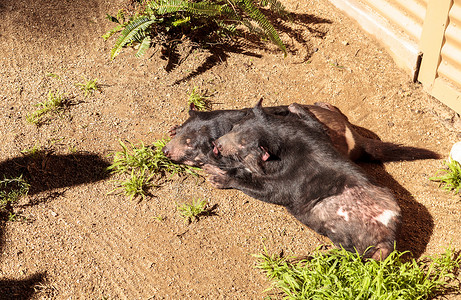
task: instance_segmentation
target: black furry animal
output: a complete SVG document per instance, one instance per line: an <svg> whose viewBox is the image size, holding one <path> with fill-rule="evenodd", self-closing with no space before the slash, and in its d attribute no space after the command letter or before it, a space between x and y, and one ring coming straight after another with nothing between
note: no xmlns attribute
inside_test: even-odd
<svg viewBox="0 0 461 300"><path fill-rule="evenodd" d="M170 131L172 139L163 149L164 154L175 162L195 166L201 166L208 163L213 163L213 141L230 131L234 125L244 118L250 111L250 109L232 110L222 110L206 112L195 111L192 106L189 112L189 118L180 126L175 127ZM336 149L345 156L355 161L359 160L378 161L414 160L418 159L439 158L438 154L429 150L412 147L408 147L369 138L361 135L340 110L334 106L326 103L316 103L316 105L302 105L308 110L325 126L329 137ZM285 117L291 115L287 106L265 107L266 113Z"/></svg>
<svg viewBox="0 0 461 300"><path fill-rule="evenodd" d="M322 124L303 106L293 103L289 108L292 114L284 117L267 114L259 104L253 108L252 112L229 132L216 141L216 152L224 158L234 160L234 168L223 170L214 165L207 165L203 168L210 174L209 180L218 188L235 188L259 200L283 206L301 222L319 233L328 237L336 245L340 245L349 251L357 251L367 257L375 259L385 259L393 249L401 219L400 209L392 193L387 189L374 184L361 169L338 152L334 147Z"/></svg>

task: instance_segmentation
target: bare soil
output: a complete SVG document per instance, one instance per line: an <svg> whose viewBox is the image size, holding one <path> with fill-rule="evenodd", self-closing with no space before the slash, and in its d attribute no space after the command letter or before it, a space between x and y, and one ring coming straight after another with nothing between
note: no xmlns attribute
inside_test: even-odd
<svg viewBox="0 0 461 300"><path fill-rule="evenodd" d="M109 194L116 186L112 177L100 171L111 162L107 155L120 149L119 139L149 144L165 136L171 126L181 123L187 118L187 99L194 86L212 95L213 109L251 107L263 96L266 106L324 101L337 105L353 123L375 132L382 140L431 149L447 156L452 144L460 139L458 116L425 93L406 73L399 69L380 45L325 0L299 1L283 0L288 10L294 13L294 23L281 23L282 36L290 51L286 59L274 46L243 41L231 47L212 47L208 49L192 49L193 45L184 43L181 49L181 63L170 69L159 48L153 48L141 59L135 59L133 49L127 49L113 61L108 58L113 41L104 42L101 35L114 26L104 18L106 13L116 13L125 1L43 0L2 0L0 7L0 174L25 173L32 186L30 192L14 209L20 217L16 222L2 222L0 226L0 299L263 299L270 284L263 274L255 268L256 260L251 254L261 253L265 246L270 253L283 253L289 256L304 256L327 240L299 223L282 208L255 200L238 191L213 189L204 179L174 177L157 189L144 201L130 201L122 195ZM422 160L360 165L395 193L403 212L403 229L398 241L398 249L411 251L416 256L441 254L448 245L461 250L461 213L459 197L439 189L437 184L428 180L443 164L443 160ZM58 89L66 94L70 104L62 114L52 116L48 123L38 127L27 122L25 117L37 108L33 105L45 101L48 91ZM177 204L205 198L214 213L188 225L178 213ZM97 78L102 88L92 96L85 98L75 85L84 78ZM35 160L26 159L21 152L36 146L50 151Z"/></svg>

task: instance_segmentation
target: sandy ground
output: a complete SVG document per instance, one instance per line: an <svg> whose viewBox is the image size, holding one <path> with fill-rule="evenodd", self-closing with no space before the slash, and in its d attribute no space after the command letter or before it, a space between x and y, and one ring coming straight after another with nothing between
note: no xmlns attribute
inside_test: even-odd
<svg viewBox="0 0 461 300"><path fill-rule="evenodd" d="M112 62L109 57L113 39L106 43L100 36L113 26L105 18L105 13L116 13L123 1L2 0L0 7L0 171L7 175L25 173L31 181L31 192L15 206L15 212L22 216L19 221L0 223L0 299L262 299L269 284L264 274L254 268L256 261L252 254L262 252L265 246L272 253L302 256L328 241L300 224L282 208L255 200L238 191L214 189L203 179L173 177L142 202L130 201L121 195L107 194L116 187L113 178L101 171L110 161L106 155L120 149L119 139L149 144L165 136L171 126L183 122L187 117L187 99L194 87L212 94L213 109L251 107L263 96L267 105L326 101L338 106L353 123L373 131L383 140L431 149L446 156L454 142L460 139L458 116L423 92L421 85L410 82L410 76L398 69L384 49L325 0L302 2L288 0L282 1L294 15L295 22L287 25L281 35L290 52L286 58L272 46L258 47L250 43L243 43L231 49L192 50L179 65L167 72L167 64L158 48L153 48L142 59L135 59L133 50L127 49ZM443 160L362 164L363 168L395 193L403 212L403 229L398 241L399 249L412 251L415 256L440 254L450 244L457 250L461 249L460 198L438 188L438 184L427 180L442 166ZM53 116L48 124L38 127L27 122L25 117L36 109L35 104L45 101L48 90L64 92L70 104L60 116ZM177 205L194 199L206 199L215 214L188 225L178 214ZM74 85L84 79L97 78L102 88L88 99ZM32 161L20 153L35 146L48 150L46 155ZM186 43L180 48L183 54L189 53L191 46Z"/></svg>

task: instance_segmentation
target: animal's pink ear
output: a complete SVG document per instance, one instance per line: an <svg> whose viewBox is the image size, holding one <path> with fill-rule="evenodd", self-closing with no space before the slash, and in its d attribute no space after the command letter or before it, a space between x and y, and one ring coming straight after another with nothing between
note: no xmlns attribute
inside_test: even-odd
<svg viewBox="0 0 461 300"><path fill-rule="evenodd" d="M264 161L267 161L270 157L270 155L264 147L261 147L262 151L263 149L263 154L261 158L263 162Z"/></svg>

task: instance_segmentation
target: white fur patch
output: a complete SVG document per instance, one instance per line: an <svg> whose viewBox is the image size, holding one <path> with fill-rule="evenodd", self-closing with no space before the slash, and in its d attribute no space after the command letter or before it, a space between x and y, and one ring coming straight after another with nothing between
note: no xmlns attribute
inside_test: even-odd
<svg viewBox="0 0 461 300"><path fill-rule="evenodd" d="M350 129L346 125L345 131L345 135L346 143L348 147L348 152L350 155L350 153L355 147L355 142L354 137Z"/></svg>
<svg viewBox="0 0 461 300"><path fill-rule="evenodd" d="M348 212L344 211L342 206L337 212L337 215L341 216L346 220L344 221L349 221L349 216Z"/></svg>
<svg viewBox="0 0 461 300"><path fill-rule="evenodd" d="M381 214L374 218L377 221L385 225L386 226L388 226L389 223L393 217L397 215L395 211L387 210L386 210L381 213Z"/></svg>

